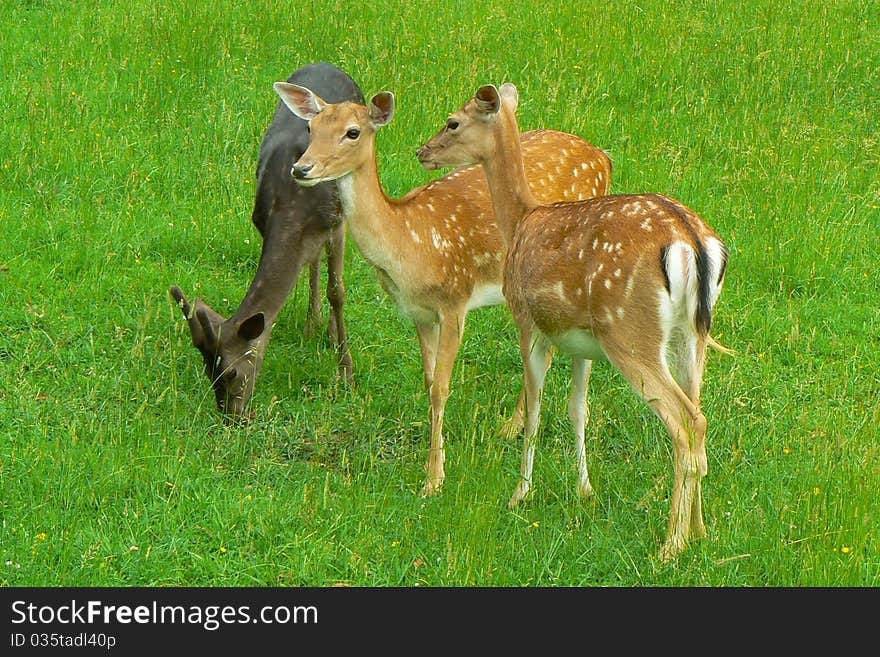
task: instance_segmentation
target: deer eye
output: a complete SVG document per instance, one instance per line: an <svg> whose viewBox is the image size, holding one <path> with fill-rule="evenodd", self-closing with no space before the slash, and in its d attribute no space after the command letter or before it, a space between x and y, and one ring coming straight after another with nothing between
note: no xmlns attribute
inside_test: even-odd
<svg viewBox="0 0 880 657"><path fill-rule="evenodd" d="M355 140L359 138L361 131L357 128L351 128L345 134L346 138L351 140Z"/></svg>
<svg viewBox="0 0 880 657"><path fill-rule="evenodd" d="M446 129L450 131L454 131L458 129L459 125L460 125L458 121L454 119L448 119L447 123L446 124Z"/></svg>

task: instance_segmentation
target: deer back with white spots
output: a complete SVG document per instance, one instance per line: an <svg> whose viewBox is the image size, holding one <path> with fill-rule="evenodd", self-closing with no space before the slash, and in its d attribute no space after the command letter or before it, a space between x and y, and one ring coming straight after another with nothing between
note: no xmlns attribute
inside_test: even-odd
<svg viewBox="0 0 880 657"><path fill-rule="evenodd" d="M503 303L502 285L505 242L495 223L492 203L485 176L478 165L455 170L396 199L387 197L381 186L376 161L376 132L392 120L396 101L390 92L377 93L368 104L326 102L306 87L276 82L275 89L294 114L310 122L310 145L291 170L300 185L312 185L332 179L338 182L346 223L360 252L376 270L383 287L394 300L401 312L415 324L420 344L425 386L430 399L431 444L426 465L427 480L421 492L426 496L438 492L445 478L442 425L452 369L460 346L467 312L475 308ZM605 193L610 186L611 162L600 149L573 135L551 130L540 130L521 135L523 151L531 154L536 165L529 179L537 196L547 202L575 200ZM522 400L508 426L522 426Z"/></svg>
<svg viewBox="0 0 880 657"><path fill-rule="evenodd" d="M578 491L582 496L592 493L585 460L584 429L587 415L586 392L592 359L609 360L665 423L674 447L674 481L667 537L660 554L666 561L684 549L689 538L705 534L701 508L701 480L707 469L705 441L707 423L699 402L707 345L721 348L710 336L713 308L721 292L729 251L716 233L694 212L672 198L656 194L609 195L581 201L547 204L533 195L525 175L536 167L531 155L520 147L516 114L519 93L508 83L499 89L489 84L447 119L446 126L422 148L423 160L434 166L454 166L462 162L480 162L486 173L499 223L509 247L504 276L504 293L519 329L526 395L526 423L520 481L509 503L513 508L530 492L542 390L549 362L546 357L551 344L571 357L573 374L569 413L574 429L579 474Z"/></svg>

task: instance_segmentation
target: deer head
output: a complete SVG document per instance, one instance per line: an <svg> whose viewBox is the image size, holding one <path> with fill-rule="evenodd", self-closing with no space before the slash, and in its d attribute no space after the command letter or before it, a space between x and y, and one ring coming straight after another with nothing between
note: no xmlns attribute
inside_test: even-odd
<svg viewBox="0 0 880 657"><path fill-rule="evenodd" d="M211 383L215 394L218 410L234 419L246 417L247 408L252 396L263 352L261 338L268 333L264 313L258 312L243 319L226 319L198 298L190 304L181 289L175 285L168 290L181 309L190 329L193 344L200 352L204 360L205 372Z"/></svg>
<svg viewBox="0 0 880 657"><path fill-rule="evenodd" d="M514 84L506 83L497 88L492 85L483 85L463 107L449 116L443 128L417 151L418 158L425 169L436 169L481 163L486 157L486 150L493 147L495 140L494 122L498 120L502 103L507 103L514 112L518 104L518 93Z"/></svg>
<svg viewBox="0 0 880 657"><path fill-rule="evenodd" d="M309 186L343 177L364 162L364 158L373 157L373 145L375 134L379 128L391 122L394 112L394 95L389 92L382 92L373 97L366 113L355 103L328 104L312 91L296 84L276 82L273 87L285 104L294 114L316 128L308 148L292 167L291 174L299 184ZM332 130L323 128L332 125Z"/></svg>

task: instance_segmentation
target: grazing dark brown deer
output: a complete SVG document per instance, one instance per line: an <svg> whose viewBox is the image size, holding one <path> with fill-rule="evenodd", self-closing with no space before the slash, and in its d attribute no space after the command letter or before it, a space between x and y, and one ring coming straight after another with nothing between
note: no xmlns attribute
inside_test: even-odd
<svg viewBox="0 0 880 657"><path fill-rule="evenodd" d="M368 107L359 103L330 103L304 85L278 83L274 87L293 113L310 122L310 145L293 168L293 176L303 186L333 180L337 182L348 228L363 257L374 266L383 288L394 300L401 312L415 324L420 344L425 386L430 398L431 444L426 465L427 480L422 489L423 496L438 492L445 479L442 425L452 369L461 344L466 314L474 308L504 303L501 289L504 242L495 224L486 180L479 167L460 169L412 191L400 199L387 198L380 183L376 162L375 133L391 121L394 111L394 96L386 91L373 97ZM530 179L535 194L548 201L591 197L607 192L612 167L606 153L578 137L557 131L542 130L522 134L522 147L535 162Z"/></svg>
<svg viewBox="0 0 880 657"><path fill-rule="evenodd" d="M542 392L548 366L545 355L551 344L572 358L572 389L568 411L575 430L580 495L592 493L586 466L584 432L587 410L585 397L592 359L608 359L667 426L674 450L674 482L667 538L659 554L665 562L685 548L689 538L705 535L701 506L701 479L707 472L705 441L707 423L699 402L707 345L718 346L709 336L713 308L720 294L728 260L728 250L716 233L694 212L674 199L656 194L611 195L572 203L542 204L529 189L525 171L534 169L534 157L521 148L516 113L519 93L509 82L498 89L490 84L480 88L469 102L448 117L445 127L419 150L419 159L429 168L479 163L485 169L499 227L509 248L504 270L504 294L520 332L526 402L526 420L520 481L508 505L517 506L530 491Z"/></svg>
<svg viewBox="0 0 880 657"><path fill-rule="evenodd" d="M193 343L202 354L206 373L213 387L218 409L229 416L241 418L246 414L274 324L304 265L310 264L310 295L306 331L312 334L322 323L319 267L322 251L326 249L328 276L327 295L331 309L329 324L330 340L337 350L340 376L350 382L353 372L343 314L344 299L343 270L345 243L345 229L335 182L308 188L295 184L290 177L290 168L307 148L309 139L306 122L293 116L280 101L260 146L252 220L262 238L262 249L256 274L236 312L228 320L198 298L189 303L179 286L172 286L169 291L181 308L190 328ZM363 96L356 83L344 72L329 64L320 62L302 67L290 76L289 81L313 86L337 101L363 102Z"/></svg>

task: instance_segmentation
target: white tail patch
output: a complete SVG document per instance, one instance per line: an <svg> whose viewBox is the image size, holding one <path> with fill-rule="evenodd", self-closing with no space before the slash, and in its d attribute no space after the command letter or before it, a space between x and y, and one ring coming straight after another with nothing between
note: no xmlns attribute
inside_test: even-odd
<svg viewBox="0 0 880 657"><path fill-rule="evenodd" d="M718 239L710 237L706 239L705 246L709 264L708 268L709 274L709 283L710 297L709 302L710 308L714 306L721 292L723 281L721 273L726 264L727 256L727 249Z"/></svg>
<svg viewBox="0 0 880 657"><path fill-rule="evenodd" d="M669 284L669 293L664 288L660 293L661 298L660 311L664 333L668 337L674 329L695 331L694 321L698 298L698 283L695 252L691 246L681 241L676 241L666 249L663 265Z"/></svg>

